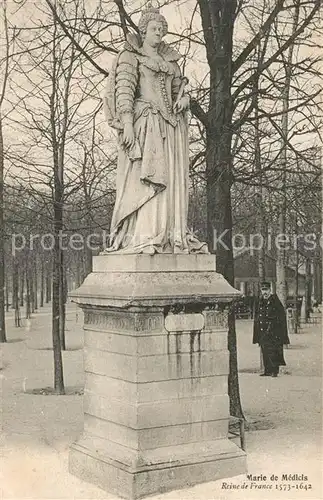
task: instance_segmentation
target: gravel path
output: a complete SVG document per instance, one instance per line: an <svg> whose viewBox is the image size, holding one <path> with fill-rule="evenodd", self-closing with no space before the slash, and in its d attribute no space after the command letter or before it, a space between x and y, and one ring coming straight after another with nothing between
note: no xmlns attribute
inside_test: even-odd
<svg viewBox="0 0 323 500"><path fill-rule="evenodd" d="M113 499L111 495L70 475L67 469L68 447L82 432L82 398L81 394L83 381L82 332L82 315L71 305L68 316L67 345L69 349L64 355L65 381L71 395L61 396L35 395L31 391L52 386L53 355L50 349L50 325L48 312L34 315L32 319L20 329L14 328L12 317L8 316L8 343L2 346L1 393L2 425L0 481L0 498L30 499ZM251 321L237 321L237 327L241 396L249 430L247 434L248 469L250 474L268 476L259 483L273 486L265 490L251 485L256 484L245 476L201 485L185 490L165 494L152 498L162 500L201 500L258 498L263 499L322 499L320 487L322 483L322 429L321 420L322 398L322 338L321 325L305 326L300 334L291 337L291 347L285 351L287 363L284 373L276 379L258 376L259 364L259 348L251 344ZM307 476L308 480L285 481L285 489L279 489L282 474L295 474ZM271 475L277 475L280 481L270 481ZM299 486L288 491L287 484Z"/></svg>

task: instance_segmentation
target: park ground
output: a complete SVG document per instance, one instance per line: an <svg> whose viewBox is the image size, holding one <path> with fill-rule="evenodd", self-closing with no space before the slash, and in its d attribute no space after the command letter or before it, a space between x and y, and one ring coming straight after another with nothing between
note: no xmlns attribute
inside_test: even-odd
<svg viewBox="0 0 323 500"><path fill-rule="evenodd" d="M83 422L82 403L83 368L82 341L82 313L70 303L67 316L67 350L63 355L67 396L48 395L42 390L53 385L53 354L50 348L50 309L45 307L34 314L30 320L23 320L22 328L15 328L13 314L8 312L8 343L1 346L2 350L0 362L1 412L0 499L96 499L117 500L113 496L94 486L78 479L68 473L68 446L81 435ZM290 336L292 344L284 351L287 365L277 379L269 377L259 377L260 356L258 347L252 345L252 321L240 319L237 323L238 350L241 398L246 420L248 474L268 476L262 484L272 485L272 489L255 489L245 475L213 482L153 497L156 500L217 500L254 498L295 500L299 498L320 500L322 496L322 423L321 419L322 401L322 323L305 325L299 334ZM281 474L298 474L299 480L281 481ZM270 478L273 474L279 478L275 483ZM242 485L247 485L248 490L242 489Z"/></svg>

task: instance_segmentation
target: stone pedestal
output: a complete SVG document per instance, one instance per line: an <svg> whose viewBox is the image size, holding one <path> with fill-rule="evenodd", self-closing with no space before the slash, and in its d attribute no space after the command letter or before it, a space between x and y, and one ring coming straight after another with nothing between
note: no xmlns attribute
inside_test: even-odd
<svg viewBox="0 0 323 500"><path fill-rule="evenodd" d="M211 255L113 255L95 257L93 271L72 297L84 310L85 360L84 435L71 447L69 463L70 472L118 496L131 499L231 476L246 472L246 454L228 438L229 402L227 391L227 380L229 368L229 354L227 350L227 306L239 293L215 272L215 257Z"/></svg>

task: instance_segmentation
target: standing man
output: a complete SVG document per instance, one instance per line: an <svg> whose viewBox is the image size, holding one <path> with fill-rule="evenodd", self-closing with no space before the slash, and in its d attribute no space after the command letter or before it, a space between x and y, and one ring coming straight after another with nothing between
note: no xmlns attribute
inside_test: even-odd
<svg viewBox="0 0 323 500"><path fill-rule="evenodd" d="M289 344L289 340L287 330L286 314L283 306L276 294L272 294L271 290L271 286L269 282L262 282L260 286L261 295L258 303L256 307L254 323L253 340L253 344L258 343L261 348L264 365L264 373L260 376L268 376L277 377L279 372L279 366L286 365L284 358L283 346Z"/></svg>

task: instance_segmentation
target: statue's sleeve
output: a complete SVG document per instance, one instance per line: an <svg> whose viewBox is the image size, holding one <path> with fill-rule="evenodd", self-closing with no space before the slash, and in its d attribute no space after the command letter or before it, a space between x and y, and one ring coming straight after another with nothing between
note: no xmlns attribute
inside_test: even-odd
<svg viewBox="0 0 323 500"><path fill-rule="evenodd" d="M134 100L138 79L138 68L137 70L138 63L134 54L129 51L125 51L119 56L116 72L115 94L116 96L116 109L121 121L123 125L126 123L133 123L134 104Z"/></svg>

